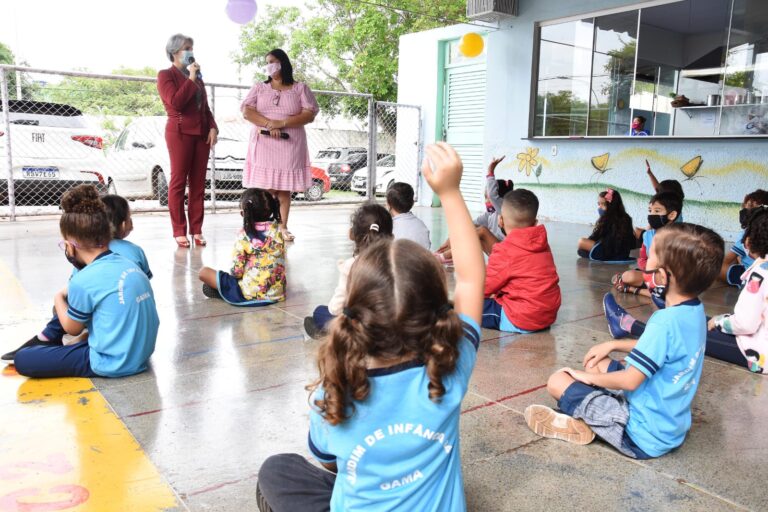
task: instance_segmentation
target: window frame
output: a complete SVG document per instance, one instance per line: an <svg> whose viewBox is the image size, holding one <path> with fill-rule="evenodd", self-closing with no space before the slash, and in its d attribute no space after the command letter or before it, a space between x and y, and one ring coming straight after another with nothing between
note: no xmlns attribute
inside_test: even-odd
<svg viewBox="0 0 768 512"><path fill-rule="evenodd" d="M591 101L587 101L587 124L584 135L536 135L537 96L539 91L539 80L541 49L541 32L543 27L590 19L594 20L599 17L636 11L638 14L637 50L642 43L640 29L642 21L643 10L660 6L682 2L687 0L656 0L645 2L638 2L620 7L591 11L585 13L539 21L534 24L533 39L533 54L530 80L531 92L529 100L528 135L524 140L533 140L548 139L559 140L568 139L657 140L724 139L739 139L748 140L768 138L768 134L727 134L723 135L719 133L722 124L723 106L722 101L716 112L717 134L709 135L651 135L640 137L629 135L589 135L589 115L591 107ZM735 0L726 0L729 4L729 18L726 30L726 45L724 49L727 55L731 50L731 35L733 28L733 13L735 5ZM638 50L635 54L634 75L631 90L631 96L635 94L638 57ZM590 70L589 87L591 91L593 81L593 70ZM721 98L725 89L724 79L720 86ZM594 63L594 34L593 32L592 61ZM727 70L727 64L724 64L724 74ZM658 113L654 108L654 119Z"/></svg>

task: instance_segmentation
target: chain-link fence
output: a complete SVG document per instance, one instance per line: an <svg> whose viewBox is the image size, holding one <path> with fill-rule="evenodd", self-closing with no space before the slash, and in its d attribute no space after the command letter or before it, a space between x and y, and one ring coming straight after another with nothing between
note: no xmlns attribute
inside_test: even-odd
<svg viewBox="0 0 768 512"><path fill-rule="evenodd" d="M70 188L81 183L93 184L103 193L117 193L129 199L133 210L161 210L166 208L170 166L164 135L166 116L156 88L156 79L143 76L105 75L75 72L64 72L0 65L0 84L2 91L0 132L0 217L9 217L57 213L61 195ZM381 195L394 181L406 181L418 189L418 166L421 150L421 112L419 107L374 101L370 95L314 91L321 109L314 122L306 127L311 162L312 186L305 191L294 195L294 200L315 204L327 204L364 201L374 190ZM240 106L250 87L230 84L207 84L208 100L220 130L218 143L211 152L206 179L206 207L211 210L236 207L242 190L242 175L252 127L241 115Z"/></svg>

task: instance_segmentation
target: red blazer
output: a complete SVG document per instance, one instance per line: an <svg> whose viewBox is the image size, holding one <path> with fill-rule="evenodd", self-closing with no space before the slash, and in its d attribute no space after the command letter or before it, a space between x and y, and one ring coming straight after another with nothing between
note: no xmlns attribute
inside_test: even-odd
<svg viewBox="0 0 768 512"><path fill-rule="evenodd" d="M218 128L208 104L206 90L201 79L194 83L177 68L173 65L168 69L159 71L157 83L158 91L168 116L166 131L177 131L184 134L201 136L206 137L211 128ZM202 107L198 109L196 101L196 92L202 89Z"/></svg>
<svg viewBox="0 0 768 512"><path fill-rule="evenodd" d="M547 233L544 225L537 225L532 227L510 230L505 239L494 246L487 264L485 287L486 299L492 295L501 306L510 322L520 329L535 331L546 328L554 323L561 303L561 294L559 286L559 279L547 237Z"/></svg>

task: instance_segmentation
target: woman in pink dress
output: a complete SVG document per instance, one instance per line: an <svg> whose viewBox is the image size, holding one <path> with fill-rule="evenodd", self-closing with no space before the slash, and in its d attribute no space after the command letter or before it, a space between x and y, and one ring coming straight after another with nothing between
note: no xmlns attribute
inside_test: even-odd
<svg viewBox="0 0 768 512"><path fill-rule="evenodd" d="M292 192L303 192L312 185L309 154L304 126L312 122L320 109L310 88L305 83L294 82L292 65L286 53L280 49L275 49L266 56L268 78L265 82L254 84L241 107L245 119L254 124L251 133L248 151L243 172L243 187L268 189L279 200L282 222L281 228L287 241L291 241L295 238L287 229ZM269 131L269 135L261 134L263 130Z"/></svg>

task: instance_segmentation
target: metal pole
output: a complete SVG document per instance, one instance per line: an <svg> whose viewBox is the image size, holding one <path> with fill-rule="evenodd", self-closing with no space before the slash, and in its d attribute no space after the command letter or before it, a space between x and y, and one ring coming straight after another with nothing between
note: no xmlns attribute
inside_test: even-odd
<svg viewBox="0 0 768 512"><path fill-rule="evenodd" d="M423 152L424 148L422 131L423 127L421 107L415 107L417 112L418 120L417 137L416 146L417 144L416 178L416 196L418 201L420 199L421 185L421 177L420 170L423 159Z"/></svg>
<svg viewBox="0 0 768 512"><path fill-rule="evenodd" d="M3 123L5 142L5 166L8 178L8 201L10 212L10 220L15 222L15 195L13 175L13 168L11 148L10 114L9 107L8 78L8 72L4 69L0 68L0 94L2 102Z"/></svg>
<svg viewBox="0 0 768 512"><path fill-rule="evenodd" d="M369 100L369 136L368 159L368 164L367 168L368 172L366 188L367 188L367 196L369 200L375 200L375 196L377 173L377 150L376 146L377 142L377 116L376 111L377 105L372 96Z"/></svg>
<svg viewBox="0 0 768 512"><path fill-rule="evenodd" d="M16 78L16 98L17 100L21 100L23 99L22 94L22 76L20 71L16 70L15 74Z"/></svg>
<svg viewBox="0 0 768 512"><path fill-rule="evenodd" d="M211 194L212 210L215 215L216 211L216 173L215 150L215 145L210 148L210 158L211 180ZM215 85L210 85L210 107L215 120Z"/></svg>

